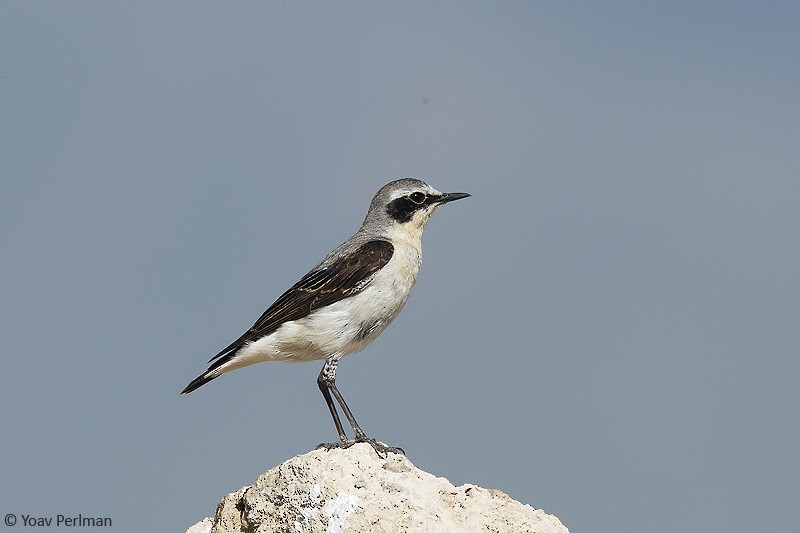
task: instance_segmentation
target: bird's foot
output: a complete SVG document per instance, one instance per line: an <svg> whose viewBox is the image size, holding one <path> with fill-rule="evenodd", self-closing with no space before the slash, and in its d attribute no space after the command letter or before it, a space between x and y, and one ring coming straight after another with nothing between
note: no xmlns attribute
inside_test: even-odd
<svg viewBox="0 0 800 533"><path fill-rule="evenodd" d="M358 443L367 443L371 445L379 457L384 458L390 453L405 455L404 449L397 447L391 447L376 440L362 435L351 440L349 439L334 443L323 443L317 446L317 449L324 449L327 451L334 449L346 449Z"/></svg>
<svg viewBox="0 0 800 533"><path fill-rule="evenodd" d="M355 439L355 442L365 442L371 445L375 451L378 456L382 458L386 458L389 453L404 455L406 454L402 448L389 446L374 439L363 436L363 437Z"/></svg>

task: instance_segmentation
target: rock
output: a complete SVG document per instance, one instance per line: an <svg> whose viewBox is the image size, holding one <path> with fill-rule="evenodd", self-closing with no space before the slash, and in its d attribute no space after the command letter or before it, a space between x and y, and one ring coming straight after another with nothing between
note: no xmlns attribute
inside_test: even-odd
<svg viewBox="0 0 800 533"><path fill-rule="evenodd" d="M447 480L417 469L405 456L393 454L381 459L369 444L357 444L345 450L318 450L295 457L262 474L252 486L248 486L226 496L219 504L213 522L209 517L188 529L186 533L257 533L266 532L317 533L428 531L569 533L556 517L514 500L499 490L483 488L467 484L456 488Z"/></svg>
<svg viewBox="0 0 800 533"><path fill-rule="evenodd" d="M194 525L189 528L186 533L210 533L212 529L212 518L207 517L201 521Z"/></svg>

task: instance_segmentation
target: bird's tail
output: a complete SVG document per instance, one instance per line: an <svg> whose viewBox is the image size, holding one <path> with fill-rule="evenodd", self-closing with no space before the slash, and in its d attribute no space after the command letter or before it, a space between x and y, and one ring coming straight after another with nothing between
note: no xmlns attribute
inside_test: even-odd
<svg viewBox="0 0 800 533"><path fill-rule="evenodd" d="M181 391L181 395L190 393L203 385L219 376L221 373L218 368L211 368L193 380Z"/></svg>
<svg viewBox="0 0 800 533"><path fill-rule="evenodd" d="M215 378L224 373L244 365L234 359L235 355L242 346L241 338L233 343L209 360L210 366L205 372L193 380L181 391L181 395L190 393Z"/></svg>

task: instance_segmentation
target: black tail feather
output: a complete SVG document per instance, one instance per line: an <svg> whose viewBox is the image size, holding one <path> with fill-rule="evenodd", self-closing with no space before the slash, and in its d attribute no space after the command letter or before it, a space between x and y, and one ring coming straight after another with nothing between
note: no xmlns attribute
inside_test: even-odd
<svg viewBox="0 0 800 533"><path fill-rule="evenodd" d="M187 394L195 390L210 381L221 375L221 372L213 372L217 369L233 359L238 350L236 343L234 343L211 359L209 362L213 362L209 367L206 372L199 376L189 383L186 387L180 394Z"/></svg>
<svg viewBox="0 0 800 533"><path fill-rule="evenodd" d="M216 378L220 374L213 375L210 370L199 376L193 380L181 391L181 395L190 393L203 385L208 382Z"/></svg>

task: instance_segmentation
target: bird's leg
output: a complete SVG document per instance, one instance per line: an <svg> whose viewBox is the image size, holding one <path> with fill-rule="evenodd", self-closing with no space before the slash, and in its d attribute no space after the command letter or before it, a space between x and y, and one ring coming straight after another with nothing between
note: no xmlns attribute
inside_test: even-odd
<svg viewBox="0 0 800 533"><path fill-rule="evenodd" d="M368 438L360 427L355 419L341 394L335 384L335 380L333 378L329 385L329 389L341 407L345 415L354 431L356 441L368 440Z"/></svg>
<svg viewBox="0 0 800 533"><path fill-rule="evenodd" d="M348 441L347 437L339 418L335 405L332 400L327 381L325 377L326 371L329 367L329 359L323 367L317 379L318 386L324 397L331 414L339 436L341 443L347 443ZM335 373L335 362L334 364L334 375Z"/></svg>
<svg viewBox="0 0 800 533"><path fill-rule="evenodd" d="M387 453L399 453L404 455L404 451L400 448L388 446L368 437L360 427L335 384L335 375L339 357L333 356L327 359L318 377L318 385L325 398L340 436L340 443L319 445L329 450L335 447L347 448L356 443L363 442L369 443L380 457L385 457ZM331 398L331 393L339 404L354 431L356 437L351 441L347 440L336 410Z"/></svg>

